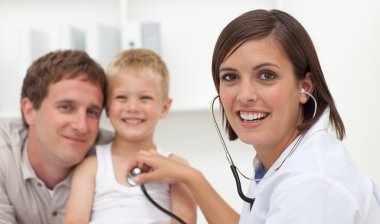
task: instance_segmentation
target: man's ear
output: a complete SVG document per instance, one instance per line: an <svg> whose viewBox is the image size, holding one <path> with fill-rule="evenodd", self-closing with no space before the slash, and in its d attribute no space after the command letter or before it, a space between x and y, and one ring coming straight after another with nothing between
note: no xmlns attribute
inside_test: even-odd
<svg viewBox="0 0 380 224"><path fill-rule="evenodd" d="M30 126L30 125L34 124L35 118L35 111L36 111L34 107L33 102L30 101L29 98L24 97L21 101L21 108L23 115L24 118L26 123Z"/></svg>
<svg viewBox="0 0 380 224"><path fill-rule="evenodd" d="M109 118L109 108L108 104L107 104L104 109L105 111L106 117Z"/></svg>
<svg viewBox="0 0 380 224"><path fill-rule="evenodd" d="M172 99L170 98L168 98L164 103L162 107L162 109L161 113L160 118L165 118L167 115L170 109L172 103Z"/></svg>

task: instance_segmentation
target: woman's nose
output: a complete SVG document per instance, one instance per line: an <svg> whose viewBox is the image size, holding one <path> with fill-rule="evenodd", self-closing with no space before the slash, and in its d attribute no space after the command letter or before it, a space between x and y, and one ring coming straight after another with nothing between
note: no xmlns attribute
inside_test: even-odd
<svg viewBox="0 0 380 224"><path fill-rule="evenodd" d="M238 91L237 98L238 102L245 104L247 103L254 102L256 101L258 97L256 88L254 86L251 82L245 81L247 82L242 82Z"/></svg>

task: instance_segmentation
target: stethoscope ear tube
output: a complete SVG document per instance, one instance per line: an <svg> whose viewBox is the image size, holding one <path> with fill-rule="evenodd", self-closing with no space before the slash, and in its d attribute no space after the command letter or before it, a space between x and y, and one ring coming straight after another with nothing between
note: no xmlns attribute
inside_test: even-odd
<svg viewBox="0 0 380 224"><path fill-rule="evenodd" d="M234 176L237 187L237 190L239 195L241 199L250 204L250 209L251 209L255 201L255 198L250 198L244 195L242 191L240 179L238 173L237 174L237 169L233 163L232 165L230 165L231 170Z"/></svg>

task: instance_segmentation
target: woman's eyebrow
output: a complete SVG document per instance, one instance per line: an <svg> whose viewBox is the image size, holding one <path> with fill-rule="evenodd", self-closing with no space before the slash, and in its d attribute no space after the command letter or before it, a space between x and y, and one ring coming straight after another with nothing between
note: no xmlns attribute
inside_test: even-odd
<svg viewBox="0 0 380 224"><path fill-rule="evenodd" d="M263 67L274 67L279 68L281 67L276 64L272 63L267 62L269 63L263 63L255 66L252 70L258 70ZM219 72L230 71L236 71L238 70L232 67L223 67L221 68L220 68Z"/></svg>
<svg viewBox="0 0 380 224"><path fill-rule="evenodd" d="M228 71L237 71L237 69L230 67L221 67L219 70L219 72Z"/></svg>
<svg viewBox="0 0 380 224"><path fill-rule="evenodd" d="M279 68L281 67L276 64L272 63L267 62L269 63L263 63L258 65L253 68L253 70L258 70L263 67L274 67Z"/></svg>

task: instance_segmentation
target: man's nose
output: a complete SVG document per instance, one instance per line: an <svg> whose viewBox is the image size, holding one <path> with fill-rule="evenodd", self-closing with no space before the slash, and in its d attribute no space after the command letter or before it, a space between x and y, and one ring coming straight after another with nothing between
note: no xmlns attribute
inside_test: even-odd
<svg viewBox="0 0 380 224"><path fill-rule="evenodd" d="M78 112L76 115L75 119L72 124L73 127L78 133L83 134L87 133L88 129L88 127L87 114L84 112Z"/></svg>

